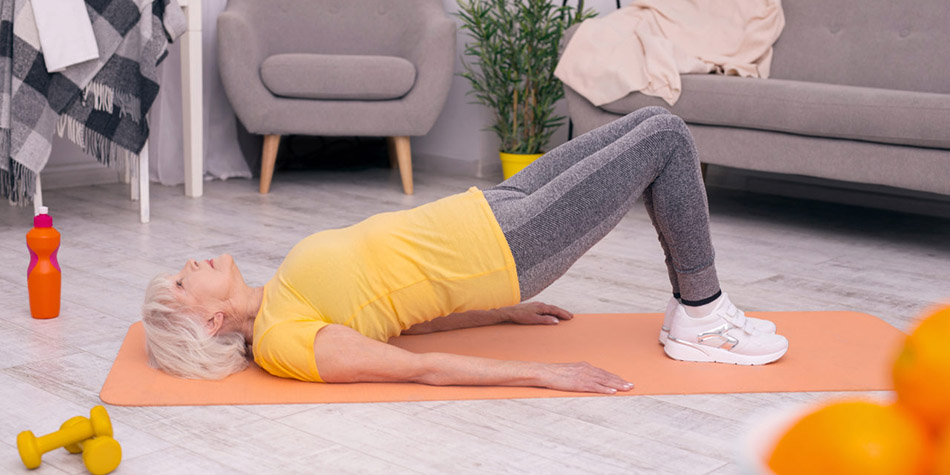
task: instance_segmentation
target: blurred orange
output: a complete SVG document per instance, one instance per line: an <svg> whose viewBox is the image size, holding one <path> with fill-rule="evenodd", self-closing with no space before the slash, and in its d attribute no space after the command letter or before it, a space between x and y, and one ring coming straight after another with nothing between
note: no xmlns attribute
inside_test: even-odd
<svg viewBox="0 0 950 475"><path fill-rule="evenodd" d="M934 469L932 473L934 475L950 475L950 426L948 426L943 429L942 434L936 445L936 453L934 461Z"/></svg>
<svg viewBox="0 0 950 475"><path fill-rule="evenodd" d="M925 317L906 339L904 345L893 366L893 376L899 404L904 405L922 418L933 430L950 425L950 307L943 307Z"/></svg>
<svg viewBox="0 0 950 475"><path fill-rule="evenodd" d="M901 406L858 400L831 403L804 416L779 440L768 461L769 468L777 475L818 474L859 475L911 475L927 473L933 454L933 443L921 422Z"/></svg>

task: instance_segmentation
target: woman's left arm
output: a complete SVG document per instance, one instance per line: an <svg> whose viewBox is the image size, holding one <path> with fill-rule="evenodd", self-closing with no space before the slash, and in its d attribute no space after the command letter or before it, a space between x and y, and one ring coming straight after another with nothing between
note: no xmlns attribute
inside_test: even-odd
<svg viewBox="0 0 950 475"><path fill-rule="evenodd" d="M465 312L455 313L417 324L402 332L403 335L412 335L491 325L507 322L521 324L556 324L561 320L568 320L574 317L571 313L559 307L538 302L527 302L512 306L489 310L473 310Z"/></svg>
<svg viewBox="0 0 950 475"><path fill-rule="evenodd" d="M432 385L462 385L533 386L569 391L579 391L609 394L632 389L632 385L619 376L584 362L570 363L546 363L493 359L443 353L416 353L365 337L351 328L332 323L318 331L313 344L315 363L323 381L344 383L357 382L413 382Z"/></svg>

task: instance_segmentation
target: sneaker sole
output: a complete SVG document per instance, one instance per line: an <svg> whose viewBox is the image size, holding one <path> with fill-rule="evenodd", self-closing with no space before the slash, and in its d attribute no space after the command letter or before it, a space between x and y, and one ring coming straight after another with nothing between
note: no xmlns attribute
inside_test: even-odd
<svg viewBox="0 0 950 475"><path fill-rule="evenodd" d="M699 362L709 362L742 365L764 365L778 360L787 352L788 348L769 354L752 356L739 354L723 349L694 344L668 337L664 350L669 357L680 361Z"/></svg>
<svg viewBox="0 0 950 475"><path fill-rule="evenodd" d="M669 338L669 331L661 328L660 334L658 340L659 344L665 346ZM770 333L774 334L776 332L773 330L766 333Z"/></svg>

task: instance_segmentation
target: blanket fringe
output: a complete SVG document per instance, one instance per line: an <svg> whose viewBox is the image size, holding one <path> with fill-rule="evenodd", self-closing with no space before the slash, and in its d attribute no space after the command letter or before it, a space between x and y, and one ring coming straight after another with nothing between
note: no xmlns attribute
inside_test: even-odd
<svg viewBox="0 0 950 475"><path fill-rule="evenodd" d="M7 197L9 202L14 205L23 206L32 203L35 191L36 174L21 163L7 159L0 166L0 196ZM3 157L8 157L11 143L11 130L7 128L0 128L0 151Z"/></svg>
<svg viewBox="0 0 950 475"><path fill-rule="evenodd" d="M35 190L36 173L31 170L20 163L15 161L10 161L10 169L0 169L0 196L6 196L11 204L21 206L25 206L33 201Z"/></svg>
<svg viewBox="0 0 950 475"><path fill-rule="evenodd" d="M92 81L82 90L82 100L85 105L90 103L94 109L110 113L114 112L116 105L119 109L120 117L127 116L137 123L141 121L141 107L139 98L135 95L131 93L116 90L108 85L96 81Z"/></svg>
<svg viewBox="0 0 950 475"><path fill-rule="evenodd" d="M69 140L81 148L84 152L93 156L100 163L108 167L124 170L124 167L130 167L130 172L135 174L138 155L120 146L94 130L90 129L67 114L62 114L57 122L56 131L57 135Z"/></svg>

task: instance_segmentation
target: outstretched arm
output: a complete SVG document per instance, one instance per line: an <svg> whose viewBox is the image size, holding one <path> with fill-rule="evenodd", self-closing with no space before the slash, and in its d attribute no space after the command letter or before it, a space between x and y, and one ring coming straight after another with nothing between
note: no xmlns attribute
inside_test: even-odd
<svg viewBox="0 0 950 475"><path fill-rule="evenodd" d="M561 320L569 320L574 316L568 311L558 307L538 302L527 302L512 306L489 310L474 310L465 312L455 313L417 324L403 331L403 335L412 335L491 325L508 322L522 324L556 324Z"/></svg>
<svg viewBox="0 0 950 475"><path fill-rule="evenodd" d="M562 363L554 364L481 358L442 353L413 353L391 345L367 338L349 327L334 324L326 326L318 332L314 342L316 364L322 378L325 382L413 382L434 385L464 385L533 386L569 391L592 392L610 394L629 390L634 386L618 376L586 363Z"/></svg>

